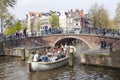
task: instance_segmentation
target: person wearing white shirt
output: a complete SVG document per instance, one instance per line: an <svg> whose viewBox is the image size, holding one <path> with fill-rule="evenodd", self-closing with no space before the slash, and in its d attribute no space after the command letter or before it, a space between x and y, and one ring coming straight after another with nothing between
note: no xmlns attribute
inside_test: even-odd
<svg viewBox="0 0 120 80"><path fill-rule="evenodd" d="M39 59L39 53L38 55L39 51L36 51L36 54L34 56L33 61L38 61Z"/></svg>

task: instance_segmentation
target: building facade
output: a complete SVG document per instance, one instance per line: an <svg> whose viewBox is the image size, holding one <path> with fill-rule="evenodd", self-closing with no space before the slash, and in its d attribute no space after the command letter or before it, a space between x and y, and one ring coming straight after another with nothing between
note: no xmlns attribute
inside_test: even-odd
<svg viewBox="0 0 120 80"><path fill-rule="evenodd" d="M66 28L68 31L68 32L72 30L73 30L74 26L74 15L75 17L73 10L72 9L66 13L66 24L67 24Z"/></svg>
<svg viewBox="0 0 120 80"><path fill-rule="evenodd" d="M62 28L63 31L70 32L71 30L78 31L82 31L80 30L85 29L89 26L88 19L88 15L83 13L83 10L76 9L74 12L72 9L66 12L62 11L60 12L54 11L50 11L47 13L41 13L33 12L29 12L28 19L28 31L31 33L35 31L39 32L38 27L40 25L40 30L48 29L52 27L53 26L49 23L49 19L52 13L55 13L58 17L59 15L59 27ZM39 25L38 24L39 22Z"/></svg>
<svg viewBox="0 0 120 80"><path fill-rule="evenodd" d="M59 18L59 24L61 29L62 27L63 31L66 31L67 30L66 25L67 27L66 20L66 14L63 10L62 12L61 10Z"/></svg>

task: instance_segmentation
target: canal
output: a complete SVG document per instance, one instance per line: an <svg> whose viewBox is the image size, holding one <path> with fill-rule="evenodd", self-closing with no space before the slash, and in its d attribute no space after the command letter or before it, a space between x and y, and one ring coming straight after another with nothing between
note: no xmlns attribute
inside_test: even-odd
<svg viewBox="0 0 120 80"><path fill-rule="evenodd" d="M68 66L64 66L64 67L52 70L39 72L31 72L31 74L28 70L26 62L27 64L27 62L22 60L18 57L11 57L5 56L1 56L0 59L0 80L120 80L120 72L119 70L115 70L106 68L102 68L93 66L81 65L75 64L73 68L71 68Z"/></svg>

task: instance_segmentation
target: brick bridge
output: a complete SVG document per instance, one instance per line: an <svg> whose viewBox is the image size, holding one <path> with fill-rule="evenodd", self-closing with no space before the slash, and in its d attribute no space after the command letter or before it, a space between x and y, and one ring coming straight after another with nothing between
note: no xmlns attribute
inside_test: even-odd
<svg viewBox="0 0 120 80"><path fill-rule="evenodd" d="M78 52L79 55L77 55L78 61L79 63L90 64L97 65L108 66L118 68L120 68L120 63L119 65L120 59L120 53L119 55L120 47L120 38L103 36L93 35L85 35L81 34L83 35L78 34L80 35L74 34L71 34L67 35L49 35L43 36L31 37L16 39L6 40L3 42L0 43L3 45L0 45L1 49L0 47L0 55L5 55L1 53L4 52L6 53L4 54L13 55L13 51L14 49L12 48L17 47L24 45L26 45L30 46L35 45L35 41L37 44L38 45L48 45L53 46L67 43L68 45L73 44L75 43L73 42L78 42L74 44L78 45L76 44L80 43L84 43L89 49L88 51L92 49L99 49L100 47L100 42L104 40L108 46L110 43L114 43L113 44L114 53L113 54L105 55L104 56L100 54L79 54L79 51L81 52L79 47L81 44L78 46L77 47L75 46L77 48ZM85 51L87 51L86 48ZM83 48L85 48L84 46Z"/></svg>
<svg viewBox="0 0 120 80"><path fill-rule="evenodd" d="M105 41L108 46L110 43L113 43L113 48L118 49L120 49L120 38L110 37L105 36L91 35L87 35L81 34L83 35L78 34L80 35L75 34L63 35L57 34L59 35L46 35L44 36L30 37L18 39L10 40L9 43L10 44L18 46L23 45L33 45L35 42L39 45L48 45L52 46L59 45L62 43L63 44L68 43L66 44L71 44L72 42L76 40L80 40L86 44L90 49L96 49L100 48L100 43L101 41Z"/></svg>

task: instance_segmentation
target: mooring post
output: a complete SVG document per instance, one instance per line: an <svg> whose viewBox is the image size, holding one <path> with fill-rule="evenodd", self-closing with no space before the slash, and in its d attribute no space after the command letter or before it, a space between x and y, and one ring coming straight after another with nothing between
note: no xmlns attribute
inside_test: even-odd
<svg viewBox="0 0 120 80"><path fill-rule="evenodd" d="M21 59L24 60L25 60L25 48L21 48Z"/></svg>
<svg viewBox="0 0 120 80"><path fill-rule="evenodd" d="M111 54L113 50L112 44L111 42L109 46L110 47L109 50Z"/></svg>
<svg viewBox="0 0 120 80"><path fill-rule="evenodd" d="M70 48L69 55L69 66L72 67L73 67L74 63L74 48Z"/></svg>
<svg viewBox="0 0 120 80"><path fill-rule="evenodd" d="M72 67L73 67L74 61L74 54L73 53L69 53L69 66Z"/></svg>

